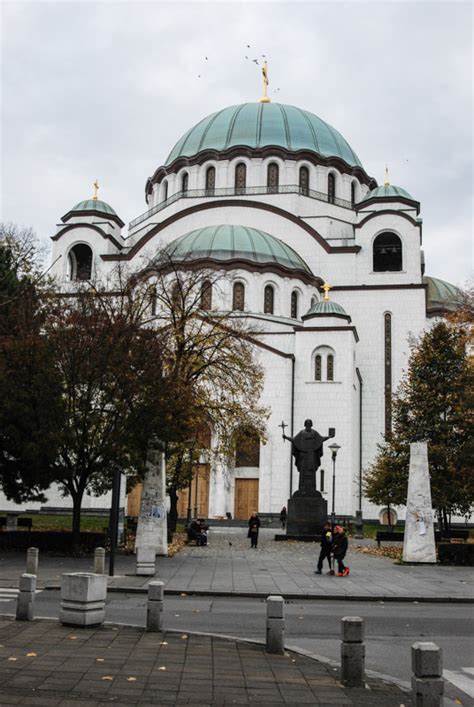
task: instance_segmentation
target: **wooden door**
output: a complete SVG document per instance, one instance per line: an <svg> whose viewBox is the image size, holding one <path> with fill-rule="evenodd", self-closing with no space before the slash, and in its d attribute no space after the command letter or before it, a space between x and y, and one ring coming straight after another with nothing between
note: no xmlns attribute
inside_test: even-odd
<svg viewBox="0 0 474 707"><path fill-rule="evenodd" d="M237 519L248 519L252 512L258 511L258 503L259 483L259 479L235 479L235 490L234 517Z"/></svg>
<svg viewBox="0 0 474 707"><path fill-rule="evenodd" d="M209 511L209 464L198 465L191 486L191 516L195 518L196 494L196 480L197 482L197 517L207 518ZM178 515L181 518L186 518L188 507L188 487L178 491L178 505L177 503Z"/></svg>
<svg viewBox="0 0 474 707"><path fill-rule="evenodd" d="M138 517L140 513L140 506L142 490L142 484L140 483L135 485L132 490L128 493L127 498L127 516L133 516Z"/></svg>

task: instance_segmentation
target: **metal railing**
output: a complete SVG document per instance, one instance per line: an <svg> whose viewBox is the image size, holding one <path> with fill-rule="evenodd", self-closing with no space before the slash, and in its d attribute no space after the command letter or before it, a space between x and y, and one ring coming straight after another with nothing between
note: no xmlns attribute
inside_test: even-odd
<svg viewBox="0 0 474 707"><path fill-rule="evenodd" d="M331 197L326 193L319 192L314 190L294 185L266 186L239 187L218 188L210 189L199 189L179 191L142 214L129 223L129 230L131 230L145 221L149 218L180 199L210 197L226 197L256 195L289 194L294 193L348 209L353 209L353 205L350 201L336 197Z"/></svg>

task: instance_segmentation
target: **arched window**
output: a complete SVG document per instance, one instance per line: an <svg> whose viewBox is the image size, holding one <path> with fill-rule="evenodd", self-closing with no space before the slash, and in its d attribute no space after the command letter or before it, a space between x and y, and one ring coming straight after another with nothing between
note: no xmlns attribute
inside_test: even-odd
<svg viewBox="0 0 474 707"><path fill-rule="evenodd" d="M201 285L200 302L200 308L203 310L212 310L212 283L208 280L204 280Z"/></svg>
<svg viewBox="0 0 474 707"><path fill-rule="evenodd" d="M82 281L91 279L92 271L92 262L93 254L91 248L85 244L77 244L69 251L69 259L70 279L73 281Z"/></svg>
<svg viewBox="0 0 474 707"><path fill-rule="evenodd" d="M168 182L169 181L165 180L162 185L162 201L166 201L168 197Z"/></svg>
<svg viewBox="0 0 474 707"><path fill-rule="evenodd" d="M206 185L205 187L206 191L206 195L213 195L215 191L216 176L216 172L215 167L211 166L206 170Z"/></svg>
<svg viewBox="0 0 474 707"><path fill-rule="evenodd" d="M232 309L238 311L244 311L245 301L245 289L244 284L240 282L236 282L233 287L233 296Z"/></svg>
<svg viewBox="0 0 474 707"><path fill-rule="evenodd" d="M260 440L256 431L250 428L246 428L238 432L236 436L236 456L235 467L259 467L260 457Z"/></svg>
<svg viewBox="0 0 474 707"><path fill-rule="evenodd" d="M274 314L274 288L270 285L266 285L264 291L264 314Z"/></svg>
<svg viewBox="0 0 474 707"><path fill-rule="evenodd" d="M278 164L273 162L268 164L267 171L267 188L268 192L277 192L279 184L279 169Z"/></svg>
<svg viewBox="0 0 474 707"><path fill-rule="evenodd" d="M321 381L322 377L322 358L320 354L315 355L315 380L317 381Z"/></svg>
<svg viewBox="0 0 474 707"><path fill-rule="evenodd" d="M311 298L311 307L313 307L318 301L318 300L315 294Z"/></svg>
<svg viewBox="0 0 474 707"><path fill-rule="evenodd" d="M354 206L356 202L356 183L357 182L353 181L351 183L351 205Z"/></svg>
<svg viewBox="0 0 474 707"><path fill-rule="evenodd" d="M298 292L294 290L291 294L291 318L296 319L298 318Z"/></svg>
<svg viewBox="0 0 474 707"><path fill-rule="evenodd" d="M150 290L150 294L151 314L152 316L156 316L157 310L157 298L156 287L152 287Z"/></svg>
<svg viewBox="0 0 474 707"><path fill-rule="evenodd" d="M329 203L333 203L335 202L336 190L336 181L335 176L333 173L329 173L328 178L328 201Z"/></svg>
<svg viewBox="0 0 474 707"><path fill-rule="evenodd" d="M402 244L400 238L394 233L387 232L379 235L375 238L373 246L373 272L402 271Z"/></svg>
<svg viewBox="0 0 474 707"><path fill-rule="evenodd" d="M300 193L304 195L308 195L309 191L310 181L309 169L305 166L301 166L299 172L299 185Z"/></svg>
<svg viewBox="0 0 474 707"><path fill-rule="evenodd" d="M327 359L327 380L329 381L333 381L334 379L334 357L332 354L328 354Z"/></svg>
<svg viewBox="0 0 474 707"><path fill-rule="evenodd" d="M246 184L246 174L247 172L245 163L237 163L235 170L235 190L236 194L242 194L245 192Z"/></svg>
<svg viewBox="0 0 474 707"><path fill-rule="evenodd" d="M181 192L185 193L186 191L187 193L188 189L189 176L187 172L184 172L181 178Z"/></svg>

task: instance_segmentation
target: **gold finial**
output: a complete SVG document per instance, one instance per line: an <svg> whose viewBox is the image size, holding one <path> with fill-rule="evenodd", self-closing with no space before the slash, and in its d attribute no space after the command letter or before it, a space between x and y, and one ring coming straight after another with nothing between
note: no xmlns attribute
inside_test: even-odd
<svg viewBox="0 0 474 707"><path fill-rule="evenodd" d="M94 191L93 196L93 200L97 200L98 198L97 193L98 195L99 184L97 179L96 179L93 184Z"/></svg>
<svg viewBox="0 0 474 707"><path fill-rule="evenodd" d="M322 286L321 290L322 289L323 289L325 294L324 295L324 301L329 301L329 292L332 287L329 283L325 282Z"/></svg>
<svg viewBox="0 0 474 707"><path fill-rule="evenodd" d="M266 103L272 102L271 101L267 94L267 90L269 82L268 77L268 72L267 61L265 61L262 68L263 82L263 95L259 102Z"/></svg>
<svg viewBox="0 0 474 707"><path fill-rule="evenodd" d="M388 164L386 164L385 169L385 177L384 186L390 186L390 183L388 177Z"/></svg>

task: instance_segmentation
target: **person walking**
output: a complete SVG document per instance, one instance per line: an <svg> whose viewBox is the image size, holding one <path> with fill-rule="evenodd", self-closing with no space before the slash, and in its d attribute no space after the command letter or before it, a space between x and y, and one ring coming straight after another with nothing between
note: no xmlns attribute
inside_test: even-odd
<svg viewBox="0 0 474 707"><path fill-rule="evenodd" d="M323 526L321 534L321 548L316 571L315 574L322 574L323 563L325 558L327 558L329 566L329 575L334 575L334 571L332 564L331 554L333 545L333 536L331 530L331 522L326 521Z"/></svg>
<svg viewBox="0 0 474 707"><path fill-rule="evenodd" d="M256 512L253 512L248 520L248 524L249 528L247 537L251 539L251 548L257 548L258 540L259 529L261 524L260 520Z"/></svg>
<svg viewBox="0 0 474 707"><path fill-rule="evenodd" d="M286 506L283 506L280 513L280 521L282 529L284 530L286 526L287 518L287 511Z"/></svg>
<svg viewBox="0 0 474 707"><path fill-rule="evenodd" d="M334 529L334 535L332 549L333 556L338 565L338 571L337 576L341 577L349 575L350 569L344 565L343 560L347 552L348 546L348 540L345 534L345 530L342 526L336 525Z"/></svg>

